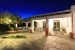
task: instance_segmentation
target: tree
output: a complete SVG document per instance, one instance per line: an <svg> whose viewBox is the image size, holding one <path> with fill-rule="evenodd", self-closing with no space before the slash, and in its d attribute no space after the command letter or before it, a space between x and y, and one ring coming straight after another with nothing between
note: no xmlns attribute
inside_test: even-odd
<svg viewBox="0 0 75 50"><path fill-rule="evenodd" d="M13 24L17 24L22 23L22 21L21 17L20 17L16 14L14 14L12 18L13 21L14 19Z"/></svg>
<svg viewBox="0 0 75 50"><path fill-rule="evenodd" d="M22 21L21 17L16 14L14 14L12 18L12 20L15 20L11 23L14 24L14 25L16 29L16 24L21 24L22 22Z"/></svg>
<svg viewBox="0 0 75 50"><path fill-rule="evenodd" d="M20 18L17 14L13 14L6 12L4 13L3 11L0 15L0 24L4 24L9 25L10 28L10 24L14 24L13 25L21 23L22 21L21 16Z"/></svg>
<svg viewBox="0 0 75 50"><path fill-rule="evenodd" d="M2 13L0 15L0 24L4 24L4 12L2 10Z"/></svg>

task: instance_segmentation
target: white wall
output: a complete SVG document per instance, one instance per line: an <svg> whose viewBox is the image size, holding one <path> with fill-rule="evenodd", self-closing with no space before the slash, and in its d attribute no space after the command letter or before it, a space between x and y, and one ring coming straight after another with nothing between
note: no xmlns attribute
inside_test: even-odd
<svg viewBox="0 0 75 50"><path fill-rule="evenodd" d="M39 20L38 22L37 20L37 28L43 28L43 21Z"/></svg>
<svg viewBox="0 0 75 50"><path fill-rule="evenodd" d="M30 29L31 29L33 33L34 31L34 20L31 20L31 25Z"/></svg>
<svg viewBox="0 0 75 50"><path fill-rule="evenodd" d="M43 28L43 21L46 21L46 19L41 19L43 20L33 20L37 22L37 26L36 30L38 30L38 28Z"/></svg>
<svg viewBox="0 0 75 50"><path fill-rule="evenodd" d="M75 33L75 5L72 5L71 7L71 11L72 13L71 12L72 16L72 33ZM74 38L75 38L75 37L74 36Z"/></svg>
<svg viewBox="0 0 75 50"><path fill-rule="evenodd" d="M53 20L60 20L60 28L64 27L65 29L66 27L67 33L68 33L72 31L71 18L72 17L69 17L65 18L61 18L49 19L49 32L53 32Z"/></svg>

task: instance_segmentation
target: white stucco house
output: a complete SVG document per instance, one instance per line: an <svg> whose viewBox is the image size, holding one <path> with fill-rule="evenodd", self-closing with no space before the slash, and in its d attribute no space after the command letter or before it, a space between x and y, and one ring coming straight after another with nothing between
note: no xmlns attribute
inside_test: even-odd
<svg viewBox="0 0 75 50"><path fill-rule="evenodd" d="M69 10L60 11L51 13L44 14L33 16L31 19L31 31L34 32L34 21L38 22L37 23L37 27L35 28L43 28L43 23L46 22L45 33L47 37L49 32L50 33L54 31L54 26L56 29L57 27L60 32L60 28L65 28L66 29L66 33L73 32L71 33L75 33L75 5L74 5L70 7L72 8Z"/></svg>

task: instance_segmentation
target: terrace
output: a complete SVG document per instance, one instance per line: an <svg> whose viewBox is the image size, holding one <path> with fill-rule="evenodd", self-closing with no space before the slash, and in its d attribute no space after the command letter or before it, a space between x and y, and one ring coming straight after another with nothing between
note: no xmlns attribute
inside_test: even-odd
<svg viewBox="0 0 75 50"><path fill-rule="evenodd" d="M36 32L32 33L24 32L24 33L10 34L5 34L8 36L14 35L12 36L19 35L24 35L27 37L25 38L10 38L0 39L0 45L1 43L0 48L0 50L61 50L59 49L64 50L75 50L75 44L74 46L75 42L75 39L72 39L62 35L52 36L44 36L44 33L43 32L39 33L41 32Z"/></svg>

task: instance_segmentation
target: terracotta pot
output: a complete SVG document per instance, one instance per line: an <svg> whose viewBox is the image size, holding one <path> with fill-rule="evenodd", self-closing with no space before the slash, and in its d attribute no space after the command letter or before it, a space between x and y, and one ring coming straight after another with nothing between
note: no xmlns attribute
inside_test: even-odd
<svg viewBox="0 0 75 50"><path fill-rule="evenodd" d="M14 31L14 29L9 30L12 31Z"/></svg>
<svg viewBox="0 0 75 50"><path fill-rule="evenodd" d="M48 36L48 28L46 28L45 31L46 36Z"/></svg>
<svg viewBox="0 0 75 50"><path fill-rule="evenodd" d="M30 30L30 33L32 33L32 30Z"/></svg>
<svg viewBox="0 0 75 50"><path fill-rule="evenodd" d="M74 34L72 33L70 33L70 38L74 38Z"/></svg>

